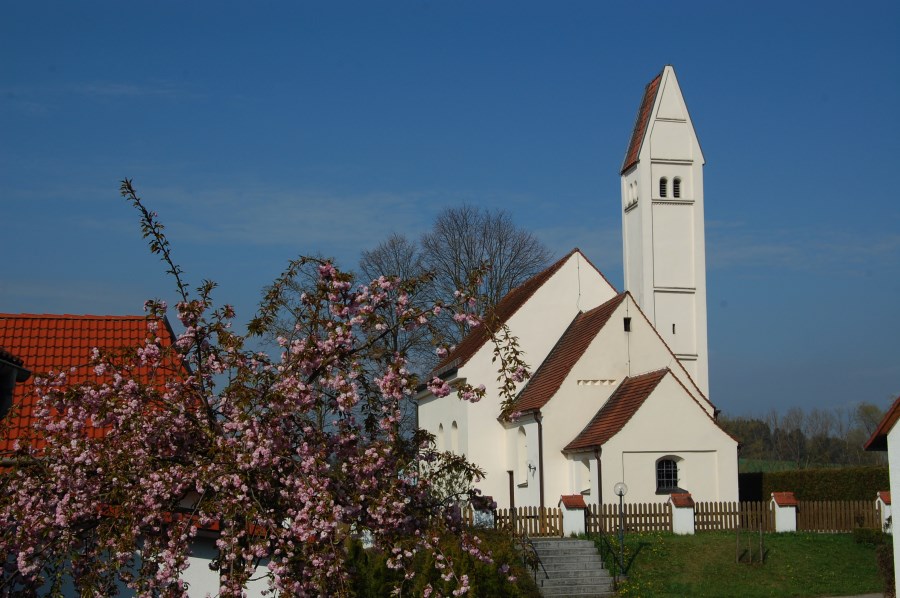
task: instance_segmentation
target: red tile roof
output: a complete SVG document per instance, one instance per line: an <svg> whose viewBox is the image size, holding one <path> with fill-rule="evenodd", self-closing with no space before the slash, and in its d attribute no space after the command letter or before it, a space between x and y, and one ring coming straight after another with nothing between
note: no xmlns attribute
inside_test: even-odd
<svg viewBox="0 0 900 598"><path fill-rule="evenodd" d="M879 491L877 495L882 501L886 505L891 505L891 491Z"/></svg>
<svg viewBox="0 0 900 598"><path fill-rule="evenodd" d="M773 492L771 495L777 506L781 507L794 506L798 506L798 502L793 492Z"/></svg>
<svg viewBox="0 0 900 598"><path fill-rule="evenodd" d="M898 397L882 419L873 433L864 446L865 450L872 451L887 451L887 435L900 418L900 397Z"/></svg>
<svg viewBox="0 0 900 598"><path fill-rule="evenodd" d="M593 340L625 298L627 293L621 293L605 303L589 311L578 314L530 380L517 397L514 411L525 411L542 408L554 396L569 373Z"/></svg>
<svg viewBox="0 0 900 598"><path fill-rule="evenodd" d="M141 346L147 337L149 319L144 316L96 316L88 315L8 314L0 313L0 344L21 359L25 367L38 376L49 372L76 369L69 373L69 381L75 384L98 380L89 366L93 347L108 351L114 351ZM36 400L33 379L17 385L13 397L14 411L4 426L5 430L0 440L0 451L10 451L16 439L28 434L32 427L32 411ZM175 337L167 321L163 318L157 332L163 347L171 346Z"/></svg>
<svg viewBox="0 0 900 598"><path fill-rule="evenodd" d="M581 253L579 249L575 248L556 262L544 270L511 291L496 305L486 325L491 327L490 332L495 332L513 316L543 284L549 280L566 262L572 256L577 253L606 280L602 273ZM440 375L454 368L462 367L490 338L488 330L480 327L473 330L458 344L456 348L440 361L433 371L431 375Z"/></svg>
<svg viewBox="0 0 900 598"><path fill-rule="evenodd" d="M576 451L601 446L618 433L638 410L669 370L667 368L625 379L579 435L565 447L564 451Z"/></svg>
<svg viewBox="0 0 900 598"><path fill-rule="evenodd" d="M640 151L646 132L661 80L662 72L660 72L645 88L644 94L636 119L632 135L625 157L620 174L623 174L635 164L637 163Z"/></svg>
<svg viewBox="0 0 900 598"><path fill-rule="evenodd" d="M681 508L693 508L695 504L690 493L684 492L686 493L673 493L670 495L670 499L674 507Z"/></svg>
<svg viewBox="0 0 900 598"><path fill-rule="evenodd" d="M562 504L565 508L570 509L587 509L587 506L582 495L562 495L558 504Z"/></svg>

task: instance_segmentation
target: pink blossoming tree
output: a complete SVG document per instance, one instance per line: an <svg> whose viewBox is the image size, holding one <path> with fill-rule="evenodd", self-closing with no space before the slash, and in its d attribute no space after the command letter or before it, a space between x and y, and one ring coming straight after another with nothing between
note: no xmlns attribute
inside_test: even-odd
<svg viewBox="0 0 900 598"><path fill-rule="evenodd" d="M456 537L466 554L480 560L490 560L460 521L457 503L476 495L471 485L483 474L461 457L436 451L429 434L401 432L401 406L423 382L436 394L457 393L461 400L478 401L485 393L484 386L451 387L439 379L420 381L408 371L404 354L384 351L380 340L397 330L431 326L437 317L454 317L476 326L467 289L460 289L456 305L412 306L405 298L418 281L381 278L360 286L329 262L301 257L272 285L248 329L250 336L268 335L283 301L284 286L302 268L315 268L315 279L301 299L301 314L293 334L279 338L280 356L248 351L245 337L232 331L233 308L214 305L210 281L191 292L173 258L161 225L126 179L121 192L140 213L143 234L172 274L181 298L174 310L185 329L171 350L165 349L154 326L168 311L163 301L150 301L146 344L124 353L93 355L94 384L71 385L64 371L37 380L36 442L20 442L14 454L5 455L0 498L0 556L5 556L1 593L58 593L68 582L83 594L106 594L123 584L143 595L185 595L183 576L192 543L200 536L215 538L221 596L240 596L257 567L263 566L271 588L289 595L351 595L351 572L346 563L352 539L364 534L389 557L389 566L410 577L409 564L420 550L436 553L444 586L425 590L432 595L467 593L468 579L450 558L440 556L439 538ZM517 383L526 373L514 340L502 326L494 335L500 384L507 410Z"/></svg>

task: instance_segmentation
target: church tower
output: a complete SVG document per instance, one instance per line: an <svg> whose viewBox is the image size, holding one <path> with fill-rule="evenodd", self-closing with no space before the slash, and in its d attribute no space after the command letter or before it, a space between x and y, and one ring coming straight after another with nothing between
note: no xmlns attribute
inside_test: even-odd
<svg viewBox="0 0 900 598"><path fill-rule="evenodd" d="M708 369L704 221L703 174L704 158L673 68L667 65L646 87L621 171L625 289L630 292L665 341L708 398L709 394Z"/></svg>

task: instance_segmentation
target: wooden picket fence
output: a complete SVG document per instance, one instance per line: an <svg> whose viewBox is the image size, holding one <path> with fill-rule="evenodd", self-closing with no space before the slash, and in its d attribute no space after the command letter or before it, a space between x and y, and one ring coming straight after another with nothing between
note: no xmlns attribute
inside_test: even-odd
<svg viewBox="0 0 900 598"><path fill-rule="evenodd" d="M879 529L881 525L881 511L875 507L874 501L864 500L854 501L800 501L797 510L797 531L842 532L847 532L857 528L870 528Z"/></svg>
<svg viewBox="0 0 900 598"><path fill-rule="evenodd" d="M624 523L626 531L633 532L672 531L672 508L670 503L625 503L624 508ZM618 504L605 504L603 505L590 505L586 517L586 533L612 533L619 529L620 516Z"/></svg>
<svg viewBox="0 0 900 598"><path fill-rule="evenodd" d="M498 509L496 515L495 526L514 530L518 533L532 537L553 536L563 536L562 509L553 507L520 507L516 509Z"/></svg>
<svg viewBox="0 0 900 598"><path fill-rule="evenodd" d="M722 501L718 502L695 502L695 531L733 530L735 529L752 530L775 531L774 514L768 503L756 501L750 502Z"/></svg>
<svg viewBox="0 0 900 598"><path fill-rule="evenodd" d="M800 501L797 510L797 531L848 532L858 528L880 529L881 514L873 501ZM694 512L695 532L736 529L769 532L775 530L774 512L769 502L696 502ZM535 537L563 535L562 511L558 508L520 507L516 509L497 509L494 515L494 527L515 529L517 533ZM672 530L672 507L670 503L625 503L624 508L625 530L630 533ZM585 528L587 533L616 533L620 527L619 504L589 505L585 515ZM466 523L473 524L475 516L469 507L461 513Z"/></svg>

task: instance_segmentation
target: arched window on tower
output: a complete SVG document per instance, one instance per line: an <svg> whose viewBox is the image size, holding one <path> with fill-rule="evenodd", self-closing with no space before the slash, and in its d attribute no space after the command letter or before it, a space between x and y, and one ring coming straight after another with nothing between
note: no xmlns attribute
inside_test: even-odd
<svg viewBox="0 0 900 598"><path fill-rule="evenodd" d="M666 177L661 177L659 185L659 189L660 197L664 198L667 197L667 185L668 181Z"/></svg>
<svg viewBox="0 0 900 598"><path fill-rule="evenodd" d="M438 451L445 451L445 446L444 429L443 424L440 424L438 430L436 441L436 447Z"/></svg>
<svg viewBox="0 0 900 598"><path fill-rule="evenodd" d="M675 177L673 180L672 190L673 192L673 198L681 198L681 181L680 177Z"/></svg>
<svg viewBox="0 0 900 598"><path fill-rule="evenodd" d="M455 453L459 454L459 432L457 422L453 421L451 425L450 440L450 450Z"/></svg>

